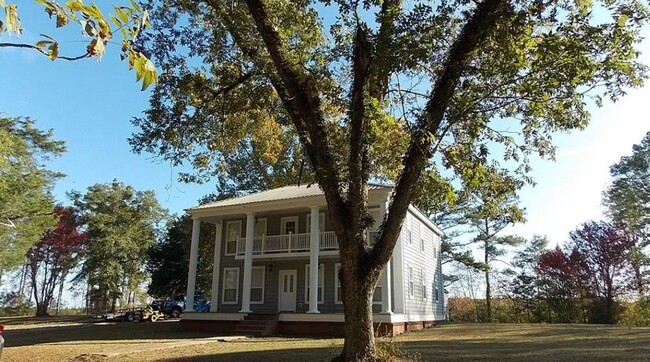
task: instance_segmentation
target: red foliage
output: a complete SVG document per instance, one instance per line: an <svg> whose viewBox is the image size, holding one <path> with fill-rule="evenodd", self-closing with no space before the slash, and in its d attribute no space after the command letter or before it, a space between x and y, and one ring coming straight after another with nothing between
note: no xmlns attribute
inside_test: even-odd
<svg viewBox="0 0 650 362"><path fill-rule="evenodd" d="M87 233L80 229L86 222L70 208L60 206L56 206L54 212L59 219L56 228L45 233L41 241L28 252L27 257L30 263L39 262L48 260L57 264L61 269L68 269L72 267L71 263L86 252Z"/></svg>

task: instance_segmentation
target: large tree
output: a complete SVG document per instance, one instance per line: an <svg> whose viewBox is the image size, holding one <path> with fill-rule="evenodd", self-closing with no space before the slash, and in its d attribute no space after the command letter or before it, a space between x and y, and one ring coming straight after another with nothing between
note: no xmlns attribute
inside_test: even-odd
<svg viewBox="0 0 650 362"><path fill-rule="evenodd" d="M86 233L81 230L85 222L72 208L59 206L54 209L54 213L58 218L58 222L55 228L46 232L39 243L32 247L27 254L28 273L36 306L36 316L49 316L49 309L55 297L56 286L58 288L58 298L60 302L66 278L71 270L73 270L84 255L87 237Z"/></svg>
<svg viewBox="0 0 650 362"><path fill-rule="evenodd" d="M610 167L610 173L613 179L611 184L604 193L604 203L608 208L609 213L614 221L627 224L631 231L639 236L641 247L650 244L650 131L639 144L634 145L632 155L621 157L620 161Z"/></svg>
<svg viewBox="0 0 650 362"><path fill-rule="evenodd" d="M594 310L593 320L598 323L615 323L615 299L625 291L625 281L624 277L628 268L626 257L627 253L634 247L635 243L634 237L624 226L610 223L589 221L583 224L577 229L570 233L571 245L574 252L578 253L580 261L577 265L583 270L582 275L591 295L598 304Z"/></svg>
<svg viewBox="0 0 650 362"><path fill-rule="evenodd" d="M87 253L77 280L83 280L88 283L90 291L90 301L94 311L101 312L115 309L119 300L123 303L129 303L131 294L136 292L147 278L144 268L147 257L147 252L156 240L158 224L162 221L166 213L160 206L153 191L138 191L131 187L115 180L108 184L97 184L89 187L84 195L76 191L70 194L75 205L87 221Z"/></svg>
<svg viewBox="0 0 650 362"><path fill-rule="evenodd" d="M45 231L56 225L56 218L53 213L54 201L51 191L55 181L63 175L47 169L45 164L51 157L60 155L65 149L63 141L54 140L52 131L42 131L34 127L33 120L22 118L7 118L0 116L0 274L23 263L26 252L39 241Z"/></svg>
<svg viewBox="0 0 650 362"><path fill-rule="evenodd" d="M330 217L340 247L342 294L345 313L345 342L340 360L376 359L371 309L373 290L395 246L402 222L420 181L432 181L432 193L447 193L455 186L475 184L493 169L526 175L529 155L552 156L551 133L584 128L589 120L587 96L619 98L627 87L641 85L645 69L637 61L635 46L648 13L640 2L611 0L601 2L484 0L477 2L454 0L437 2L389 0L379 1L324 1L248 0L236 1L152 1L152 33L143 45L163 70L146 115L133 121L142 130L131 139L136 152L152 152L179 163L189 159L201 175L218 175L220 166L241 140L255 140L262 154L276 155L290 139L298 139L307 164L324 193ZM364 236L371 221L367 211L367 185L369 179L391 180L395 185L377 242L371 247Z"/></svg>
<svg viewBox="0 0 650 362"><path fill-rule="evenodd" d="M184 215L173 220L167 225L166 235L149 249L146 268L151 280L147 290L148 294L156 298L171 297L185 293L189 266L190 244L192 228L192 221L190 215ZM197 291L207 295L211 292L212 270L214 247L215 228L204 222L201 227L198 257L198 266L196 283ZM211 299L216 303L216 297Z"/></svg>
<svg viewBox="0 0 650 362"><path fill-rule="evenodd" d="M465 214L468 222L476 234L473 240L483 251L483 263L482 267L485 279L486 316L488 321L492 322L492 307L491 303L492 289L490 274L491 270L491 265L499 256L503 256L507 251L504 247L520 245L524 239L510 235L503 236L499 235L507 226L525 221L524 210L520 208L517 193L524 182L493 171L471 193L469 206Z"/></svg>

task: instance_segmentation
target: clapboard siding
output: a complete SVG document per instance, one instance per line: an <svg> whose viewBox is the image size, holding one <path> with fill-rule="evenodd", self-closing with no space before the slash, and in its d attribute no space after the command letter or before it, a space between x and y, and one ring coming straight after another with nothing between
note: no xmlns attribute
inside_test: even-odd
<svg viewBox="0 0 650 362"><path fill-rule="evenodd" d="M438 255L440 251L440 237L409 210L400 235L403 251L403 270L396 270L393 266L393 273L402 273L403 285L392 284L392 289L403 288L405 314L414 315L435 314L438 321L444 318L444 297L440 257L434 254L434 246ZM308 258L296 260L253 260L253 267L264 266L264 304L251 304L251 311L258 313L277 313L278 306L279 270L297 270L297 293L296 312L306 312L310 307L305 301L306 265L310 264ZM246 217L223 219L219 289L216 296L219 312L238 312L241 308L243 281L243 259L236 260L234 255L225 255L227 222L237 220L241 222L241 236L245 238L246 226ZM324 302L317 307L321 313L343 313L343 306L335 302L336 277L335 268L339 257L321 257L319 263L324 265ZM302 211L282 213L260 214L256 217L267 219L267 235L277 235L281 233L281 221L282 217L298 216L298 233L306 233L307 212ZM239 267L239 282L238 299L236 304L222 304L224 268ZM414 296L409 298L408 285L408 267L413 267ZM420 273L421 267L426 271L427 300L423 299L421 286L422 282ZM332 227L326 213L324 231L332 231ZM377 313L381 312L381 304L373 304L373 312ZM435 301L435 286L439 289L439 302ZM425 241L425 250L421 251L421 240ZM395 307L395 293L391 297ZM412 231L409 239L406 230Z"/></svg>

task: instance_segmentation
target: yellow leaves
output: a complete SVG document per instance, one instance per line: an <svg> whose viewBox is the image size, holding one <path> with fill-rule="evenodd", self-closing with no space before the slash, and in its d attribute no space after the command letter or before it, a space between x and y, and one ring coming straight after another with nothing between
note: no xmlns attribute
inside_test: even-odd
<svg viewBox="0 0 650 362"><path fill-rule="evenodd" d="M257 153L261 160L268 164L273 164L277 162L278 158L285 146L283 137L284 131L273 115L269 114L259 114L253 121L253 123L250 128L252 140L256 148Z"/></svg>
<svg viewBox="0 0 650 362"><path fill-rule="evenodd" d="M105 46L104 42L101 37L97 37L91 41L87 47L87 53L91 56L98 56L100 60L101 58L105 52Z"/></svg>
<svg viewBox="0 0 650 362"><path fill-rule="evenodd" d="M157 83L157 73L154 64L147 58L141 53L133 50L129 50L127 58L128 56L129 69L134 69L136 72L136 80L138 81L142 80L142 91L146 90L151 84Z"/></svg>
<svg viewBox="0 0 650 362"><path fill-rule="evenodd" d="M91 57L97 57L99 61L106 51L106 46L112 39L112 28L99 7L94 3L87 5L81 0L69 0L62 5L53 0L33 0L43 6L45 11L50 17L54 17L57 29L63 27L72 22L77 24L81 27L83 34L91 38L86 48L87 55ZM154 64L142 54L133 50L131 44L136 41L142 29L149 26L149 15L147 11L142 9L137 2L131 0L131 7L113 7L117 16L110 16L111 21L120 31L123 37L121 52L121 59L129 58L129 69L135 69L137 81L142 81L142 90L146 89L152 84L157 83L157 74ZM0 0L0 6L5 12L5 21L0 21L0 33L5 32L21 34L22 28L18 15L18 7L14 4L7 5L6 0ZM70 57L59 56L59 43L53 38L43 35L44 39L31 46L52 60L59 58L70 60L78 60L84 56Z"/></svg>
<svg viewBox="0 0 650 362"><path fill-rule="evenodd" d="M22 28L18 14L17 5L13 4L7 6L4 2L0 5L4 8L6 16L5 21L6 22L2 25L0 21L0 30L4 31L5 30L10 33L20 34L22 29Z"/></svg>

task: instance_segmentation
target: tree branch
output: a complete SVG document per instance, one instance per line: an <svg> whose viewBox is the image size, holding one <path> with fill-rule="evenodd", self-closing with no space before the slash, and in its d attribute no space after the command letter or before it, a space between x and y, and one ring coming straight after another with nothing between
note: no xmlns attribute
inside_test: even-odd
<svg viewBox="0 0 650 362"><path fill-rule="evenodd" d="M366 116L366 99L369 74L369 69L372 62L370 45L367 39L367 30L363 24L358 24L354 41L353 60L353 71L354 77L351 90L350 123L350 152L348 162L349 174L348 197L348 204L350 211L349 230L364 231L366 225L361 221L366 214L367 205L368 155L368 120ZM361 235L355 235L356 240Z"/></svg>
<svg viewBox="0 0 650 362"><path fill-rule="evenodd" d="M0 43L0 48L5 47L23 48L35 50L49 58L49 54L45 52L40 48L36 46L31 44L17 43ZM74 57L62 56L58 56L54 59L60 59L70 61L74 61L90 57L90 53L86 52L85 54L78 56Z"/></svg>
<svg viewBox="0 0 650 362"><path fill-rule="evenodd" d="M411 140L408 151L404 159L404 166L393 193L388 215L383 224L380 238L371 251L371 259L373 263L385 264L389 259L396 242L402 221L406 214L415 184L419 178L426 164L426 160L431 157L431 145L443 119L448 106L460 78L481 42L487 37L497 24L508 12L508 0L485 0L478 4L474 12L463 28L450 50L439 77L432 91L432 95L425 108L424 113L418 122L418 126Z"/></svg>
<svg viewBox="0 0 650 362"><path fill-rule="evenodd" d="M336 171L334 162L325 127L325 123L320 107L319 93L314 79L299 67L292 63L286 53L279 35L271 22L266 8L261 0L246 0L245 2L272 60L279 79L274 84L297 130L311 163L320 185L323 189L329 206L338 209L342 214L346 214L346 209L341 195L339 175ZM341 225L344 220L334 220Z"/></svg>

